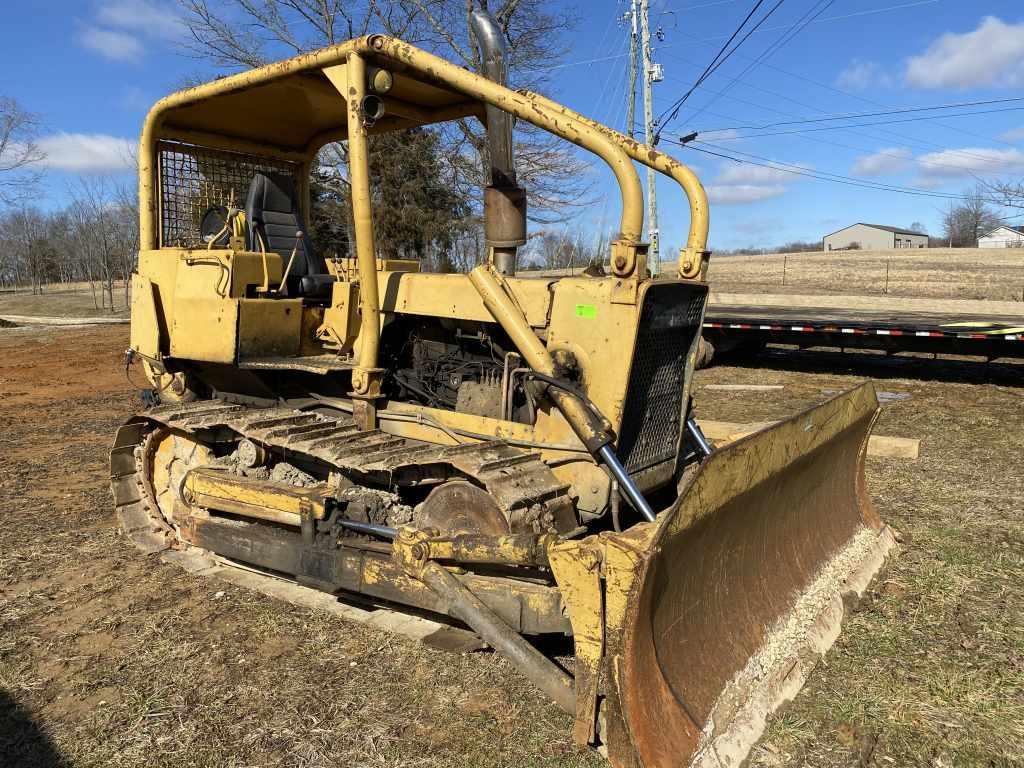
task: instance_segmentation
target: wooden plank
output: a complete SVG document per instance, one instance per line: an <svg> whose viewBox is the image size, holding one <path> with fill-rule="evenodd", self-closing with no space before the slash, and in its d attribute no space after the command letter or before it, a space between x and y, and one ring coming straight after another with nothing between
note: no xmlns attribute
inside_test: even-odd
<svg viewBox="0 0 1024 768"><path fill-rule="evenodd" d="M919 455L920 440L916 439L886 436L873 435L868 439L868 456L878 457L917 459Z"/></svg>

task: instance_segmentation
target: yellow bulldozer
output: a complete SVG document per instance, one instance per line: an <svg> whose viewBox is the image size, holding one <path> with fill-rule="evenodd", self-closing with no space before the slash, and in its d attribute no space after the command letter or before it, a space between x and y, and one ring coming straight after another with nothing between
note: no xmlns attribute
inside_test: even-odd
<svg viewBox="0 0 1024 768"><path fill-rule="evenodd" d="M837 636L844 593L864 589L893 546L893 536L874 513L864 484L865 445L878 405L869 383L716 451L693 416L691 382L708 294L708 199L688 167L536 93L509 89L502 36L486 13L472 19L485 64L475 74L393 37L371 35L181 91L158 101L146 118L139 147L140 253L132 290L130 360L141 365L152 385L146 409L119 428L110 458L113 495L122 530L145 552L197 551L383 611L406 611L465 629L499 652L574 718L573 739L599 748L615 766L732 765L741 762L775 706L798 689L812 663ZM486 125L490 183L482 190L486 252L469 274L429 273L375 246L374 219L399 214L374 208L367 150L375 135L463 119ZM604 266L561 278L517 275L517 252L527 241L526 192L517 185L512 140L514 119L578 145L611 168L622 201L617 233ZM644 242L642 192L635 163L674 179L688 202L690 234L674 268L651 276ZM311 176L320 150L332 141L346 146L353 235L347 252L324 253L309 228ZM537 648L542 635L572 636L574 658L569 672Z"/></svg>

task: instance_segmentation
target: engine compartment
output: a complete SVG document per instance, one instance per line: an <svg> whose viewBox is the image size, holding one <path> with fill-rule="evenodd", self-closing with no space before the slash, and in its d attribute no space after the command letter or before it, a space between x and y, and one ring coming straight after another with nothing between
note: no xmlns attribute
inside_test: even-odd
<svg viewBox="0 0 1024 768"><path fill-rule="evenodd" d="M499 325L458 322L434 318L400 316L386 327L381 338L381 361L386 370L384 390L388 397L429 407L528 424L534 421L539 388L526 379L527 368Z"/></svg>

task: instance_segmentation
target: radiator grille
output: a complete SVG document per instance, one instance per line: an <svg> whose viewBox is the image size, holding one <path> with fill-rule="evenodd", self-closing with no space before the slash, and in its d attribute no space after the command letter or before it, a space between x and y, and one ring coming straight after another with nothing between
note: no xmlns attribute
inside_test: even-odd
<svg viewBox="0 0 1024 768"><path fill-rule="evenodd" d="M678 284L652 285L646 294L640 320L618 444L619 457L628 471L634 473L676 458L680 442L684 403L686 355L695 336L699 332L706 291L704 286Z"/></svg>
<svg viewBox="0 0 1024 768"><path fill-rule="evenodd" d="M205 212L213 206L226 206L233 202L236 207L244 208L250 184L256 172L273 172L292 176L296 182L298 164L238 153L216 150L185 144L163 141L158 145L160 195L161 244L165 247L196 248L205 246L200 233L200 223Z"/></svg>

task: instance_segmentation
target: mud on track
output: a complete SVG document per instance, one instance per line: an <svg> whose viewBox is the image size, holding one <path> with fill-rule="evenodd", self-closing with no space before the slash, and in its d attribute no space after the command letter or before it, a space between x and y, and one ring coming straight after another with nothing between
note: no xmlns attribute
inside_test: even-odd
<svg viewBox="0 0 1024 768"><path fill-rule="evenodd" d="M602 758L571 746L569 719L492 654L450 655L355 624L275 601L141 557L116 534L106 477L106 454L115 426L138 405L120 364L127 328L4 329L0 331L0 752L2 765L149 766L600 766ZM849 621L846 633L794 703L774 723L753 756L754 765L1012 765L1024 759L1024 608L1019 584L1024 583L1024 473L1024 389L1010 382L922 381L914 369L856 368L840 376L811 365L808 370L716 368L700 373L695 393L702 417L747 422L783 416L867 375L879 375L879 389L912 394L885 407L878 432L922 438L922 458L915 462L870 459L869 482L881 514L904 533L903 551L882 583ZM702 383L784 383L784 389L771 392L704 392Z"/></svg>

